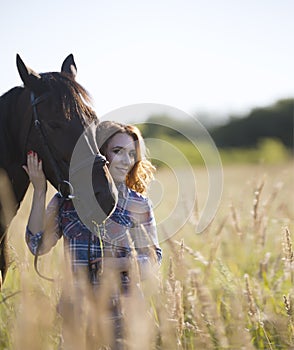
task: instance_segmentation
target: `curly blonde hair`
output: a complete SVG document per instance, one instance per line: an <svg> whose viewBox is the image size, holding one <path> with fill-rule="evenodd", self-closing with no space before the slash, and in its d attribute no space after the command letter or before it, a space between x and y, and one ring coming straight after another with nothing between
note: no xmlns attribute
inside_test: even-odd
<svg viewBox="0 0 294 350"><path fill-rule="evenodd" d="M137 127L132 125L119 123L114 121L104 121L99 124L97 128L96 137L99 149L102 154L106 156L107 147L109 142L113 136L119 133L124 133L132 137L135 143L136 154L135 159L135 164L129 172L126 178L126 183L127 187L133 190L142 194L146 194L149 182L154 178L155 168L152 164L146 157L146 149L144 140L140 131Z"/></svg>

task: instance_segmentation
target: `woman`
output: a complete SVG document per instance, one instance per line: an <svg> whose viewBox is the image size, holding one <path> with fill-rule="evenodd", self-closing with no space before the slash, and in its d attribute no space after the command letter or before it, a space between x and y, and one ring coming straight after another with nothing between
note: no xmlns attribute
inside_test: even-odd
<svg viewBox="0 0 294 350"><path fill-rule="evenodd" d="M130 268L135 258L141 277L145 277L151 267L161 262L161 250L159 246L153 212L150 202L145 196L148 184L153 179L154 168L150 162L146 159L144 142L140 132L136 127L108 121L100 123L97 133L97 139L101 153L105 155L109 163L109 170L118 189L118 203L114 212L103 225L98 225L92 230L85 226L79 218L71 200L62 201L58 194L53 197L45 210L46 188L46 181L42 168L42 162L35 153L29 152L27 156L27 165L23 167L27 173L34 188L32 205L26 232L26 241L30 250L34 254L45 254L55 245L60 238L64 238L65 252L69 259L75 287L73 293L66 291L64 299L60 304L61 314L71 323L75 317L69 310L67 300L75 301L81 297L86 285L98 286L98 291L102 280L107 280L113 271L119 273L121 293L127 294L132 281L130 279ZM119 319L118 293L117 288L110 291L111 309L116 329L116 340L121 336L121 323ZM73 336L68 333L68 338ZM117 343L116 348L120 348Z"/></svg>

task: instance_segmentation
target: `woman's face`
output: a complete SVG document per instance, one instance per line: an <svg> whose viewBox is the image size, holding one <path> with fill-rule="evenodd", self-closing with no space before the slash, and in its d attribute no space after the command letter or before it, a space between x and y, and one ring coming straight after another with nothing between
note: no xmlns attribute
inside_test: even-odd
<svg viewBox="0 0 294 350"><path fill-rule="evenodd" d="M123 133L118 133L113 136L109 141L106 150L106 157L109 162L109 170L112 177L115 182L125 182L126 177L129 172L135 164L136 150L134 141L130 135Z"/></svg>

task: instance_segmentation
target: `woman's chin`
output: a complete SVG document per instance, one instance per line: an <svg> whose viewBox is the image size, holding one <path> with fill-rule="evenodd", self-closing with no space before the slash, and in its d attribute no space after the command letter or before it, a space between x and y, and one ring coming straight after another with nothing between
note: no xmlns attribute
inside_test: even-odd
<svg viewBox="0 0 294 350"><path fill-rule="evenodd" d="M116 177L112 176L113 179L115 183L125 183L126 177L124 176L114 176Z"/></svg>

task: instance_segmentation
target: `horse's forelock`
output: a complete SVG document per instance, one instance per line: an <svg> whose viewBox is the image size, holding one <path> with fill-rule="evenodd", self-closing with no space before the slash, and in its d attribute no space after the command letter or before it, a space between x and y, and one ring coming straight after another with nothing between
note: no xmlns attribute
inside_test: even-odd
<svg viewBox="0 0 294 350"><path fill-rule="evenodd" d="M97 120L97 116L91 106L92 102L91 98L89 94L86 89L73 79L69 74L63 73L54 72L52 73L45 73L41 74L42 79L45 81L50 91L61 104L65 115L67 119L71 119L72 114L78 115L81 119L81 121L87 125L96 120Z"/></svg>

